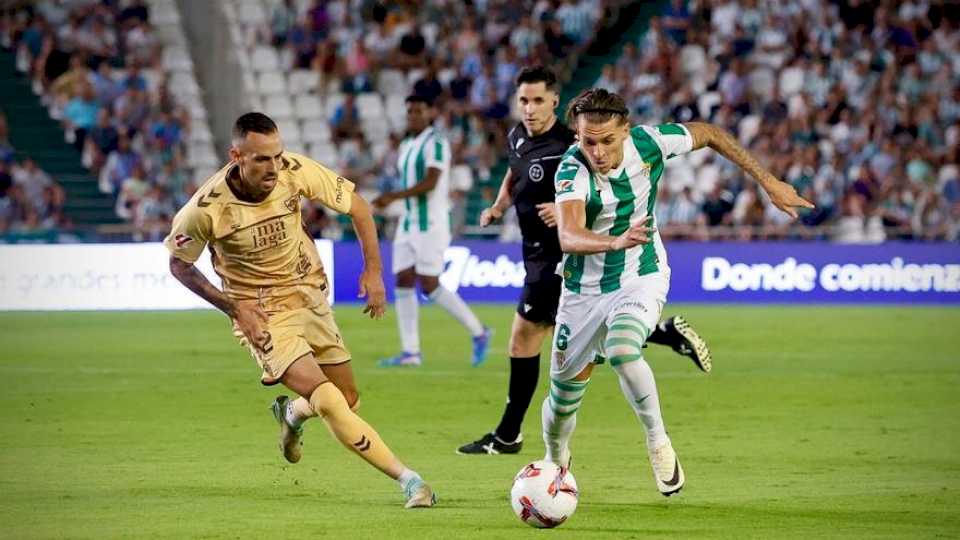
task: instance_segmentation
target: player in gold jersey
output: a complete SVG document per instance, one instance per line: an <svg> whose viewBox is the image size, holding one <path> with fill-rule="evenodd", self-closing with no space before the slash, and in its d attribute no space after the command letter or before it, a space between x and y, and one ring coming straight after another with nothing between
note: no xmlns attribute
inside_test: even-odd
<svg viewBox="0 0 960 540"><path fill-rule="evenodd" d="M300 397L292 400L280 395L271 407L280 427L280 446L286 459L295 464L301 457L302 423L319 415L342 445L400 483L407 499L406 508L434 506L436 497L421 477L398 460L371 426L356 414L358 397L348 353L326 298L328 284L316 247L303 227L299 199L305 197L352 218L365 262L359 285L360 294L368 300L363 312L375 319L382 318L386 302L376 230L368 203L354 192L353 183L306 156L284 151L276 123L262 113L248 113L236 120L229 163L204 183L176 216L165 244L170 252L170 271L180 282L229 316L236 336L248 347L262 370L261 382L266 385L281 383ZM211 251L214 269L223 280L223 291L215 287L193 266L206 245Z"/></svg>

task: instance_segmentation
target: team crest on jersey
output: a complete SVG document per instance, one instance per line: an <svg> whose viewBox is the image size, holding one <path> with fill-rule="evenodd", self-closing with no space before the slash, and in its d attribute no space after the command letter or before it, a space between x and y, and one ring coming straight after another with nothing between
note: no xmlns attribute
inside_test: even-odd
<svg viewBox="0 0 960 540"><path fill-rule="evenodd" d="M563 194L573 192L574 186L574 182L571 180L561 180L556 183L556 194Z"/></svg>
<svg viewBox="0 0 960 540"><path fill-rule="evenodd" d="M185 234L177 234L174 238L174 242L177 248L180 248L194 240L193 238Z"/></svg>
<svg viewBox="0 0 960 540"><path fill-rule="evenodd" d="M558 370L562 369L566 361L565 352L563 351L556 351L554 354L554 362Z"/></svg>
<svg viewBox="0 0 960 540"><path fill-rule="evenodd" d="M537 182L541 181L544 175L544 170L542 166L538 163L533 165L528 169L528 174L530 178L533 182Z"/></svg>
<svg viewBox="0 0 960 540"><path fill-rule="evenodd" d="M291 197L284 202L284 206L291 212L296 212L299 208L299 194L295 194L295 195Z"/></svg>

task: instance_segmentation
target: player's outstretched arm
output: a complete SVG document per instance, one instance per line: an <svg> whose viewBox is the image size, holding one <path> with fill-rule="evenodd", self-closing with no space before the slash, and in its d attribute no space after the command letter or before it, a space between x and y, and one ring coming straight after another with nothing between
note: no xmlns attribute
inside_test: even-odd
<svg viewBox="0 0 960 540"><path fill-rule="evenodd" d="M557 203L559 209L558 222L559 238L562 250L567 253L583 255L622 250L650 242L650 236L656 229L650 225L652 218L648 217L637 223L632 224L622 235L614 237L607 235L594 233L586 228L586 219L585 202L577 200L570 200Z"/></svg>
<svg viewBox="0 0 960 540"><path fill-rule="evenodd" d="M794 218L799 217L795 208L814 208L813 204L799 196L791 185L781 181L761 166L754 156L747 150L726 130L708 123L693 122L683 124L689 130L693 140L693 150L706 147L711 148L737 165L757 181L770 197L774 205L782 211Z"/></svg>
<svg viewBox="0 0 960 540"><path fill-rule="evenodd" d="M360 242L364 261L364 268L359 279L359 297L367 297L367 302L363 312L369 314L371 318L378 319L384 315L386 303L385 289L382 276L382 266L376 229L369 204L355 192L351 192L351 204L349 213L357 236Z"/></svg>
<svg viewBox="0 0 960 540"><path fill-rule="evenodd" d="M171 255L169 263L171 274L187 288L226 314L232 319L236 321L238 326L248 340L261 349L266 344L267 334L262 330L267 321L267 315L259 306L251 304L240 304L227 297L222 291L218 289L192 264Z"/></svg>
<svg viewBox="0 0 960 540"><path fill-rule="evenodd" d="M512 170L508 168L501 183L496 199L492 205L481 213L480 219L479 223L481 227L487 227L495 220L501 219L503 215L513 202L510 193L513 177Z"/></svg>
<svg viewBox="0 0 960 540"><path fill-rule="evenodd" d="M385 207L394 201L425 194L431 191L437 186L441 172L440 168L430 167L426 169L426 175L416 184L408 189L385 193L373 200L371 204L377 208L381 208Z"/></svg>

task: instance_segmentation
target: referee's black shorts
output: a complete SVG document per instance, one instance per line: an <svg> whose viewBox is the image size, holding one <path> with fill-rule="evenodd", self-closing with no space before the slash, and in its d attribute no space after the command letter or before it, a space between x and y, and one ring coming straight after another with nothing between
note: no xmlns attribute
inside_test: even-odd
<svg viewBox="0 0 960 540"><path fill-rule="evenodd" d="M555 273L556 262L546 263L541 264L533 261L526 261L528 280L524 284L516 312L524 319L533 323L548 326L554 326L561 292L562 278Z"/></svg>

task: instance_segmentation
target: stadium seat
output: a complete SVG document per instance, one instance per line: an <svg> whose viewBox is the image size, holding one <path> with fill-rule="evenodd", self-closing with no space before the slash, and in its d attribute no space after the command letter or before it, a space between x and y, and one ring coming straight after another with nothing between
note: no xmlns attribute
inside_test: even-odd
<svg viewBox="0 0 960 540"><path fill-rule="evenodd" d="M281 64L279 54L271 47L262 45L254 48L250 58L251 67L258 72L272 72L280 69Z"/></svg>
<svg viewBox="0 0 960 540"><path fill-rule="evenodd" d="M325 112L323 104L320 98L315 95L297 95L295 99L294 109L297 117L304 120L325 118L324 114Z"/></svg>
<svg viewBox="0 0 960 540"><path fill-rule="evenodd" d="M379 72L377 76L377 88L381 94L387 96L400 95L404 96L408 93L411 86L407 82L401 71L390 69L386 69Z"/></svg>
<svg viewBox="0 0 960 540"><path fill-rule="evenodd" d="M303 122L302 127L302 135L304 140L313 143L320 143L327 144L331 141L330 133L330 129L329 125L325 119L314 119Z"/></svg>
<svg viewBox="0 0 960 540"><path fill-rule="evenodd" d="M388 123L383 122L383 118L368 118L366 119L362 119L362 126L363 132L368 141L372 143L382 143L387 139L390 131L390 127Z"/></svg>
<svg viewBox="0 0 960 540"><path fill-rule="evenodd" d="M242 0L237 6L237 13L238 21L244 24L258 24L264 22L267 16L262 3L258 0Z"/></svg>
<svg viewBox="0 0 960 540"><path fill-rule="evenodd" d="M178 9L164 9L162 5L158 5L154 4L154 8L150 12L150 23L155 26L174 25L180 25L181 21L180 14Z"/></svg>
<svg viewBox="0 0 960 540"><path fill-rule="evenodd" d="M303 69L295 69L290 75L290 84L289 91L295 95L307 94L317 90L319 82L319 75L316 71Z"/></svg>
<svg viewBox="0 0 960 540"><path fill-rule="evenodd" d="M155 26L156 33L159 39L167 46L186 46L187 42L186 38L180 25L176 24L163 24Z"/></svg>
<svg viewBox="0 0 960 540"><path fill-rule="evenodd" d="M213 136L207 124L203 122L198 122L191 125L188 140L192 143L213 143Z"/></svg>
<svg viewBox="0 0 960 540"><path fill-rule="evenodd" d="M406 122L405 117L406 113L405 100L405 94L392 94L386 96L385 111L385 115L394 131L398 131L398 127L402 128Z"/></svg>
<svg viewBox="0 0 960 540"><path fill-rule="evenodd" d="M165 47L162 54L162 64L167 70L178 71L193 71L194 67L188 51L185 47L179 46Z"/></svg>
<svg viewBox="0 0 960 540"><path fill-rule="evenodd" d="M285 94L274 94L265 96L264 109L266 114L277 120L285 120L294 118L294 110L290 98Z"/></svg>
<svg viewBox="0 0 960 540"><path fill-rule="evenodd" d="M300 127L298 122L291 117L283 118L278 118L274 117L279 129L284 144L295 144L300 145L302 142L302 136Z"/></svg>
<svg viewBox="0 0 960 540"><path fill-rule="evenodd" d="M257 75L257 88L258 92L264 95L281 94L285 94L287 90L286 80L282 72L278 71L273 71L269 72L262 72Z"/></svg>
<svg viewBox="0 0 960 540"><path fill-rule="evenodd" d="M179 97L184 96L197 96L201 95L201 90L192 73L180 71L170 73L167 83L168 90L173 94Z"/></svg>
<svg viewBox="0 0 960 540"><path fill-rule="evenodd" d="M383 102L381 96L377 93L360 93L356 98L356 102L359 114L362 119L378 119L381 123L385 112Z"/></svg>
<svg viewBox="0 0 960 540"><path fill-rule="evenodd" d="M335 146L330 143L314 143L307 146L307 155L313 159L328 167L336 167L339 160L338 152L336 150Z"/></svg>
<svg viewBox="0 0 960 540"><path fill-rule="evenodd" d="M213 148L212 144L198 144L196 145L191 145L187 147L187 160L189 165L195 167L218 167L221 161L217 156Z"/></svg>

